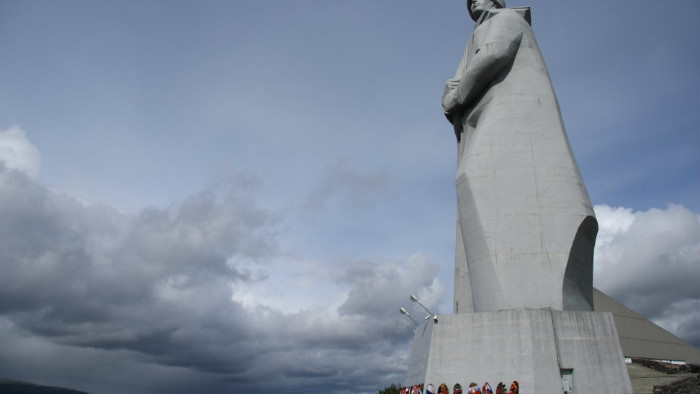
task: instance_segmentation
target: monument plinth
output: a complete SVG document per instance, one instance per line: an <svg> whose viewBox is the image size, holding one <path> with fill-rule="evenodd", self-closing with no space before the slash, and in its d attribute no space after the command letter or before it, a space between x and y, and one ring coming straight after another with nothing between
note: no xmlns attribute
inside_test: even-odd
<svg viewBox="0 0 700 394"><path fill-rule="evenodd" d="M464 385L473 381L482 385L487 382L493 387L503 381L508 387L512 381L519 381L521 393L631 393L632 391L614 323L611 313L571 311L559 311L547 309L515 309L502 311L440 315L438 325L426 320L416 330L405 386L412 386L424 383L436 386L445 382L450 389L457 383ZM564 384L568 384L568 390L564 390Z"/></svg>
<svg viewBox="0 0 700 394"><path fill-rule="evenodd" d="M454 78L447 81L442 100L445 115L452 124L458 141L457 198L458 207L454 315L441 315L438 324L426 321L416 330L406 385L447 383L449 387L470 382L491 383L518 381L523 392L552 393L595 391L618 393L632 392L611 313L593 313L593 251L598 227L590 200L571 149L547 69L530 25L530 8L506 8L503 0L468 0L467 5L476 26Z"/></svg>

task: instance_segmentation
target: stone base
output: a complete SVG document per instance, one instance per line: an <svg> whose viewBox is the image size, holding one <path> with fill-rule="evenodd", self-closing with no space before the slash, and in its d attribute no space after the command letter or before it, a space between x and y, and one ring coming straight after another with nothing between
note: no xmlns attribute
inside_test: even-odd
<svg viewBox="0 0 700 394"><path fill-rule="evenodd" d="M430 320L423 322L416 330L405 385L432 384L436 389L442 383L446 383L451 392L455 384L459 383L465 388L475 381L480 387L487 381L495 390L498 383L503 382L508 388L513 380L519 381L520 393L633 393L611 313L522 309L493 312L470 313L439 316L439 323L435 324ZM570 384L571 390L562 389Z"/></svg>

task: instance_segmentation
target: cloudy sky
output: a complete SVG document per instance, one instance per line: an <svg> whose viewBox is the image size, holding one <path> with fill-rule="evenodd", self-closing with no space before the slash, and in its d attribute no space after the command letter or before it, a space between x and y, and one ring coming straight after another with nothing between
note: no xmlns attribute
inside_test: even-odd
<svg viewBox="0 0 700 394"><path fill-rule="evenodd" d="M313 393L374 392L404 378L413 325L397 312L402 305L422 317L407 299L412 292L439 313L451 313L454 250L456 143L439 101L446 78L452 77L473 27L462 0L130 1L3 1L0 7L0 376L103 393L148 393L239 392L250 389ZM533 26L553 80L573 148L601 224L596 252L595 285L605 292L693 344L700 346L700 153L698 88L700 81L700 2L689 0L619 2L536 0L508 4L532 6Z"/></svg>

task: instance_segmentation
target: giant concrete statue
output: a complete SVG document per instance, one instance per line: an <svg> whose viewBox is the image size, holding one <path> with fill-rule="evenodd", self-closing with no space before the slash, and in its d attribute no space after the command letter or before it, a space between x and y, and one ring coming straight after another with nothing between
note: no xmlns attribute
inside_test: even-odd
<svg viewBox="0 0 700 394"><path fill-rule="evenodd" d="M454 78L447 81L442 101L445 114L453 125L458 143L458 167L456 183L458 200L457 248L455 283L455 312L460 313L529 308L551 308L557 310L593 310L592 288L593 254L597 225L591 203L569 144L556 97L543 59L531 28L529 8L505 8L504 0L468 0L467 5L471 16L476 22L474 32L467 46Z"/></svg>
<svg viewBox="0 0 700 394"><path fill-rule="evenodd" d="M457 246L455 274L455 313L424 321L415 331L405 386L446 383L450 387L457 383L518 381L523 393L557 394L577 392L633 393L612 314L593 311L593 253L597 224L591 204L571 150L548 73L530 26L530 8L505 8L504 0L467 0L468 10L476 25L455 77L447 82L443 98L444 111L454 127L458 143L457 195L458 199Z"/></svg>

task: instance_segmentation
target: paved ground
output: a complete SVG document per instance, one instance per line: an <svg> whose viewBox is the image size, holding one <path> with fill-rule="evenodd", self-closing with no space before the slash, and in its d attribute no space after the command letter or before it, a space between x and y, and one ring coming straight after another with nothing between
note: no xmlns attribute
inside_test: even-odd
<svg viewBox="0 0 700 394"><path fill-rule="evenodd" d="M649 394L653 393L653 386L663 385L689 377L696 375L692 373L678 374L670 374L659 372L635 363L630 364L626 364L632 385L633 390L635 394Z"/></svg>

